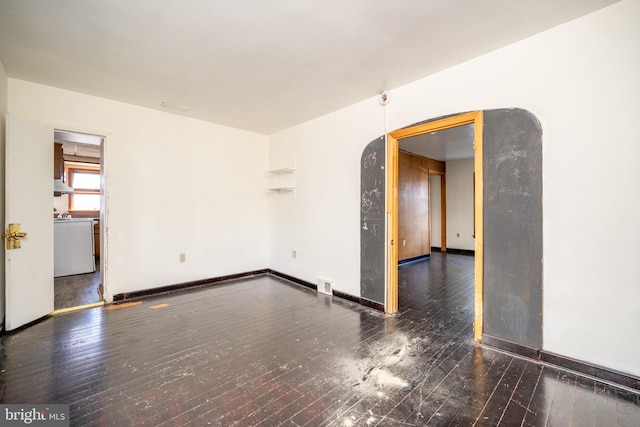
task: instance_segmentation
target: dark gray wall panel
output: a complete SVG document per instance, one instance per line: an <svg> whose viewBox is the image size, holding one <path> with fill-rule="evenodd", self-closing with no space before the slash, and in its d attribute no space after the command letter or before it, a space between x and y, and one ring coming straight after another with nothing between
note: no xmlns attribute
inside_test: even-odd
<svg viewBox="0 0 640 427"><path fill-rule="evenodd" d="M484 333L498 338L534 348L542 348L542 133L539 121L530 112L520 109L484 110L483 144L484 212Z"/></svg>
<svg viewBox="0 0 640 427"><path fill-rule="evenodd" d="M361 297L384 304L385 288L385 161L386 154L384 135L369 143L363 152L361 159L361 189L360 212L361 219L360 223L361 243Z"/></svg>

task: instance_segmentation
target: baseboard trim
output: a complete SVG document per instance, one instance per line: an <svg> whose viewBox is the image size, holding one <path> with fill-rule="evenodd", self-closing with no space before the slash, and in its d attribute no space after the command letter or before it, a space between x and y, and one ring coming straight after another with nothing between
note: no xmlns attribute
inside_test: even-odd
<svg viewBox="0 0 640 427"><path fill-rule="evenodd" d="M340 298L371 308L384 313L385 309L384 304L379 303L365 298L355 296L342 292L334 290L333 295Z"/></svg>
<svg viewBox="0 0 640 427"><path fill-rule="evenodd" d="M540 355L540 350L535 348L515 343L495 337L489 335L483 334L482 337L482 344L515 354L532 359L539 359Z"/></svg>
<svg viewBox="0 0 640 427"><path fill-rule="evenodd" d="M430 258L430 254L427 254L423 255L399 261L398 263L398 267L401 267L410 265L426 260Z"/></svg>
<svg viewBox="0 0 640 427"><path fill-rule="evenodd" d="M384 304L369 300L365 298L355 296L333 289L333 296L343 299L380 311L384 313ZM269 274L273 275L317 291L317 285L311 283L306 281L280 272L273 270L269 270Z"/></svg>
<svg viewBox="0 0 640 427"><path fill-rule="evenodd" d="M481 344L524 357L542 362L555 367L587 376L597 380L630 389L640 393L640 377L625 373L587 362L560 355L544 350L534 348L515 343L488 335L483 334Z"/></svg>
<svg viewBox="0 0 640 427"><path fill-rule="evenodd" d="M540 350L540 361L592 377L603 381L620 385L636 391L640 391L640 377L618 371L587 362L560 355L543 350Z"/></svg>
<svg viewBox="0 0 640 427"><path fill-rule="evenodd" d="M441 247L431 247L431 252L434 252L446 254L456 254L470 256L475 256L475 250L460 249L452 248L448 248L447 247L445 251L442 251Z"/></svg>
<svg viewBox="0 0 640 427"><path fill-rule="evenodd" d="M163 294L199 287L216 284L236 279L246 278L265 274L269 272L268 268L267 269L258 270L235 274L204 279L148 289L126 293L121 293L113 296L113 302L115 303L153 296Z"/></svg>
<svg viewBox="0 0 640 427"><path fill-rule="evenodd" d="M317 285L295 277L273 270L270 269L267 271L269 275L270 274L306 287L313 290L317 290Z"/></svg>
<svg viewBox="0 0 640 427"><path fill-rule="evenodd" d="M475 256L475 250L459 249L451 248L447 248L445 253L449 254L453 254L469 256Z"/></svg>
<svg viewBox="0 0 640 427"><path fill-rule="evenodd" d="M356 303L360 304L361 302L360 303L361 298L339 291L338 291L334 289L333 291L333 295L340 298Z"/></svg>

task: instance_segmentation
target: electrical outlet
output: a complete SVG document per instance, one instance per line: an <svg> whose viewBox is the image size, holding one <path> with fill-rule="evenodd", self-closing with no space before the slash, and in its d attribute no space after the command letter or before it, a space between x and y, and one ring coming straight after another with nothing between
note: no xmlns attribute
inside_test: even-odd
<svg viewBox="0 0 640 427"><path fill-rule="evenodd" d="M292 250L292 258L294 258L294 260L297 256L297 252L296 250Z"/></svg>
<svg viewBox="0 0 640 427"><path fill-rule="evenodd" d="M402 246L405 247L406 245L406 241L404 238L402 241Z"/></svg>
<svg viewBox="0 0 640 427"><path fill-rule="evenodd" d="M179 256L179 262L181 263L186 262L186 253L180 253Z"/></svg>

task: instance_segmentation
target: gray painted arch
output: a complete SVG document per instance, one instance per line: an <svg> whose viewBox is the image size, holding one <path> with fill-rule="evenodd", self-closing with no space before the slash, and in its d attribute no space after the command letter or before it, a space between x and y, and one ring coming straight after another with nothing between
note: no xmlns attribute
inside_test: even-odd
<svg viewBox="0 0 640 427"><path fill-rule="evenodd" d="M542 225L542 128L536 116L523 108L483 110L483 192L484 248L483 331L485 335L532 348L541 349L543 340L542 327L543 306ZM361 297L384 305L385 291L385 179L384 165L386 160L385 140L383 136L370 142L364 150L361 159L361 201L360 205L361 261ZM427 123L459 114L453 114L419 122L406 127ZM370 167L373 158L377 167Z"/></svg>

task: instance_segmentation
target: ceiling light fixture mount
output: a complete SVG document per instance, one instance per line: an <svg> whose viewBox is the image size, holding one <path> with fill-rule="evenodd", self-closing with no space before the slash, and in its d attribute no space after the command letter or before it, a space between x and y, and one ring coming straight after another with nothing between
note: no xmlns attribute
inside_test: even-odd
<svg viewBox="0 0 640 427"><path fill-rule="evenodd" d="M381 105L385 106L386 105L390 102L391 94L389 91L384 91L380 93L379 96L378 100L380 104Z"/></svg>

